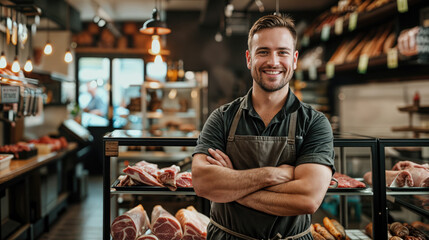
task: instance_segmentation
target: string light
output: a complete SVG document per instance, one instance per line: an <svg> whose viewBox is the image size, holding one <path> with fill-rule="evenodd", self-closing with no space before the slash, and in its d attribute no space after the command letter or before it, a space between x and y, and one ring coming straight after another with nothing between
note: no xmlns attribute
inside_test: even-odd
<svg viewBox="0 0 429 240"><path fill-rule="evenodd" d="M7 66L7 62L4 51L2 51L0 58L0 68L2 69L6 67Z"/></svg>
<svg viewBox="0 0 429 240"><path fill-rule="evenodd" d="M151 48L149 51L151 54L156 55L160 53L161 45L159 40L159 36L157 35L152 35L152 39Z"/></svg>
<svg viewBox="0 0 429 240"><path fill-rule="evenodd" d="M26 62L24 66L24 71L29 72L30 72L34 69L33 68L32 62L30 57L29 57Z"/></svg>
<svg viewBox="0 0 429 240"><path fill-rule="evenodd" d="M163 63L163 59L162 59L161 55L157 55L155 58L154 63L157 64L162 64Z"/></svg>
<svg viewBox="0 0 429 240"><path fill-rule="evenodd" d="M11 70L16 73L18 73L20 70L21 69L20 66L18 59L18 58L16 55L15 58L13 62Z"/></svg>
<svg viewBox="0 0 429 240"><path fill-rule="evenodd" d="M73 56L70 50L71 49L67 49L67 50L64 57L64 61L67 63L71 63L73 60Z"/></svg>
<svg viewBox="0 0 429 240"><path fill-rule="evenodd" d="M53 50L52 46L48 40L44 48L44 54L47 55L51 55Z"/></svg>

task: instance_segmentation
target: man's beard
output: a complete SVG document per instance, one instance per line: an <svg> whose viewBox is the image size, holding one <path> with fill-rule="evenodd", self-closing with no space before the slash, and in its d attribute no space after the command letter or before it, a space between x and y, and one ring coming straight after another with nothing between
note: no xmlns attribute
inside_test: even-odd
<svg viewBox="0 0 429 240"><path fill-rule="evenodd" d="M256 83L261 87L261 89L267 92L274 92L280 90L286 86L292 78L293 74L294 71L292 69L292 72L281 81L277 86L271 87L266 85L262 80L262 74L258 75L257 78L254 78Z"/></svg>

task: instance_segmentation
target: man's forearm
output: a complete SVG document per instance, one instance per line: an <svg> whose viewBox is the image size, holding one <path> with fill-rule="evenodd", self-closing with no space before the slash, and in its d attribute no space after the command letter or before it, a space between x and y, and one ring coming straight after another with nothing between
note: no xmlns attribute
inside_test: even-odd
<svg viewBox="0 0 429 240"><path fill-rule="evenodd" d="M234 201L263 188L290 180L290 176L285 169L274 167L267 167L244 170L236 170L211 164L206 161L206 155L201 154L195 156L192 168L194 189L199 197L201 196L215 202L229 202Z"/></svg>
<svg viewBox="0 0 429 240"><path fill-rule="evenodd" d="M297 179L292 181L281 184L263 189L250 194L236 201L239 203L250 208L270 214L281 216L288 216L304 214L312 214L317 210L323 200L330 181L331 170L324 166L316 166L307 167L299 167Z"/></svg>

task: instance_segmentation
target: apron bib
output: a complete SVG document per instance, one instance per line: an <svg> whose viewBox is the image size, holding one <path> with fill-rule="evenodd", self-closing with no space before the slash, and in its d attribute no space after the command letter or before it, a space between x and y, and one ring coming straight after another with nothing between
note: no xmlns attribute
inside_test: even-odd
<svg viewBox="0 0 429 240"><path fill-rule="evenodd" d="M308 234L311 220L309 215L303 215L287 217L280 217L264 213L241 205L236 202L224 203L218 203L212 202L211 207L211 222L208 227L209 232L208 239L311 239L313 237L299 238ZM229 134L227 143L226 154L230 157L235 170L240 170L270 166L274 167L284 164L295 166L296 159L295 138L297 111L293 112L290 118L288 133L287 137L283 136L261 136L235 135L236 129L242 114L244 99L234 117ZM299 234L296 238L281 238L288 236L293 236Z"/></svg>

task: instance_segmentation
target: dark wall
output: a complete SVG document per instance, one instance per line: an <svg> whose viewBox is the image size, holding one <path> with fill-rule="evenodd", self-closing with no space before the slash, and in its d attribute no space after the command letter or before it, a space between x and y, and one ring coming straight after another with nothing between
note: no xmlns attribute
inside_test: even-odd
<svg viewBox="0 0 429 240"><path fill-rule="evenodd" d="M245 53L247 46L247 35L242 35L238 36L224 37L222 42L215 42L214 37L218 28L202 27L200 24L200 12L191 13L175 12L167 12L167 26L173 30L166 38L167 44L167 48L170 52L170 59L173 60L183 59L185 70L200 71L207 70L209 74L209 108L210 112L220 105L231 101L237 97L245 94L251 85L251 80L250 73L246 66Z"/></svg>

